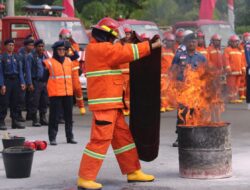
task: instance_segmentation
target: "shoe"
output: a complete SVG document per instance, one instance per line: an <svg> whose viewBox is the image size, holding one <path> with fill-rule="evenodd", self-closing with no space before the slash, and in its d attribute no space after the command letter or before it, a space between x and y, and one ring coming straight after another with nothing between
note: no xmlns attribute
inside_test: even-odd
<svg viewBox="0 0 250 190"><path fill-rule="evenodd" d="M32 115L28 112L27 111L26 117L26 121L32 120Z"/></svg>
<svg viewBox="0 0 250 190"><path fill-rule="evenodd" d="M78 142L73 139L67 139L67 143L72 144L78 144L76 143Z"/></svg>
<svg viewBox="0 0 250 190"><path fill-rule="evenodd" d="M168 107L164 110L167 111L173 111L175 109L172 107Z"/></svg>
<svg viewBox="0 0 250 190"><path fill-rule="evenodd" d="M166 110L163 106L160 110L160 112L165 112Z"/></svg>
<svg viewBox="0 0 250 190"><path fill-rule="evenodd" d="M125 116L129 116L130 115L130 111L128 110L123 110L124 117Z"/></svg>
<svg viewBox="0 0 250 190"><path fill-rule="evenodd" d="M241 96L240 97L241 100L246 100L246 96L243 95Z"/></svg>
<svg viewBox="0 0 250 190"><path fill-rule="evenodd" d="M154 181L155 177L152 175L145 174L145 173L140 170L137 170L132 173L128 174L127 175L127 180L129 183L134 182L150 182Z"/></svg>
<svg viewBox="0 0 250 190"><path fill-rule="evenodd" d="M237 100L230 100L229 103L234 104L238 103Z"/></svg>
<svg viewBox="0 0 250 190"><path fill-rule="evenodd" d="M7 130L7 128L4 121L0 121L0 130Z"/></svg>
<svg viewBox="0 0 250 190"><path fill-rule="evenodd" d="M236 103L243 103L243 100L239 99L238 100L237 98Z"/></svg>
<svg viewBox="0 0 250 190"><path fill-rule="evenodd" d="M19 122L16 120L12 120L12 129L23 129L26 127L24 126Z"/></svg>
<svg viewBox="0 0 250 190"><path fill-rule="evenodd" d="M46 126L48 126L48 121L45 114L40 114L40 124Z"/></svg>
<svg viewBox="0 0 250 190"><path fill-rule="evenodd" d="M78 190L101 190L103 186L101 186L103 185L92 180L86 180L82 178L79 177L77 181Z"/></svg>
<svg viewBox="0 0 250 190"><path fill-rule="evenodd" d="M56 140L51 140L50 143L50 145L54 146L58 144L57 143Z"/></svg>
<svg viewBox="0 0 250 190"><path fill-rule="evenodd" d="M25 122L25 120L22 115L22 113L19 113L17 117L17 121L21 122Z"/></svg>
<svg viewBox="0 0 250 190"><path fill-rule="evenodd" d="M171 145L174 147L178 147L178 139L176 139L176 141Z"/></svg>
<svg viewBox="0 0 250 190"><path fill-rule="evenodd" d="M37 116L36 114L32 114L32 126L35 127L41 127L41 125L38 121Z"/></svg>

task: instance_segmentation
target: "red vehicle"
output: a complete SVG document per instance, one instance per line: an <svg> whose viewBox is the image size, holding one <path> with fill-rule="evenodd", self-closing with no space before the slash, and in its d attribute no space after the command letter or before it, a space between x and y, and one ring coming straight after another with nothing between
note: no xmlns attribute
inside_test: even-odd
<svg viewBox="0 0 250 190"><path fill-rule="evenodd" d="M162 34L160 30L156 24L156 23L149 21L140 20L130 19L121 19L119 20L118 20L120 24L124 26L128 25L129 26L140 35L144 33L150 38L157 34L161 36L162 38Z"/></svg>
<svg viewBox="0 0 250 190"><path fill-rule="evenodd" d="M210 40L212 35L216 33L220 35L222 38L222 46L227 46L227 42L229 38L233 33L234 35L234 31L229 23L224 21L214 20L199 20L195 21L186 21L178 22L173 26L174 31L174 33L177 29L182 28L186 30L190 30L194 31L201 30L205 35L206 44L209 44Z"/></svg>
<svg viewBox="0 0 250 190"><path fill-rule="evenodd" d="M66 28L70 30L72 34L74 40L79 44L82 49L88 44L89 40L86 33L83 25L80 20L81 19L68 17L44 16L8 16L0 19L0 36L1 46L3 49L3 43L5 39L12 38L15 40L16 45L15 50L17 50L23 45L23 41L25 37L32 33L35 39L42 39L45 41L46 49L51 51L51 46L55 41L59 40L59 33L62 28Z"/></svg>

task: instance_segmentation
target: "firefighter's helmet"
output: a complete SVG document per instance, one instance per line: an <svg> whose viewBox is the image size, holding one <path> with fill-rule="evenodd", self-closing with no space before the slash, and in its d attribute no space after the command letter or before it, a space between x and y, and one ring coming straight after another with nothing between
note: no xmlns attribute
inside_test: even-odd
<svg viewBox="0 0 250 190"><path fill-rule="evenodd" d="M211 38L211 40L221 40L222 39L220 35L218 34L214 34Z"/></svg>
<svg viewBox="0 0 250 190"><path fill-rule="evenodd" d="M175 36L178 37L184 37L185 34L184 33L185 30L181 28L177 30L176 29Z"/></svg>
<svg viewBox="0 0 250 190"><path fill-rule="evenodd" d="M72 38L72 35L70 30L64 28L62 29L61 30L59 34L60 39L68 39Z"/></svg>
<svg viewBox="0 0 250 190"><path fill-rule="evenodd" d="M230 36L229 41L231 42L236 41L240 41L240 37L239 39L238 35L234 34L235 35Z"/></svg>
<svg viewBox="0 0 250 190"><path fill-rule="evenodd" d="M175 36L171 33L167 32L165 32L163 36L164 36L164 40L173 41L175 40Z"/></svg>
<svg viewBox="0 0 250 190"><path fill-rule="evenodd" d="M204 38L205 36L205 35L202 31L198 31L197 33L197 37L200 38Z"/></svg>

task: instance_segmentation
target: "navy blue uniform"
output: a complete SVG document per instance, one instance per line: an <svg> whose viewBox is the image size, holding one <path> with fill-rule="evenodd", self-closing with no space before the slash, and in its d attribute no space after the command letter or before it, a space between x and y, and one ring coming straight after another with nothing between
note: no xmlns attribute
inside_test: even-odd
<svg viewBox="0 0 250 190"><path fill-rule="evenodd" d="M184 79L184 71L186 67L188 64L191 65L192 68L195 69L201 64L203 64L207 62L205 57L201 54L197 52L196 51L193 55L189 55L186 50L182 52L177 52L172 62L172 65L176 65L179 72L177 74L177 80L183 81ZM179 107L183 109L184 107L184 110L182 114L182 115L184 119L189 108L185 108L183 105L179 105ZM184 124L183 120L180 119L177 113L177 125L179 125ZM191 109L190 111L191 115L194 110L192 109ZM177 133L177 130L176 131Z"/></svg>
<svg viewBox="0 0 250 190"><path fill-rule="evenodd" d="M30 68L29 74L27 77L27 83L29 84L33 84L34 88L34 91L30 92L29 91L28 111L31 115L36 115L38 109L39 109L40 115L45 115L47 111L48 100L48 96L47 92L46 83L43 78L44 78L44 71L43 60L47 58L44 54L40 56L35 52L31 52L27 57L27 67Z"/></svg>
<svg viewBox="0 0 250 190"><path fill-rule="evenodd" d="M244 47L245 51L246 60L247 64L246 73L247 89L246 100L247 103L250 103L250 42L246 43Z"/></svg>
<svg viewBox="0 0 250 190"><path fill-rule="evenodd" d="M22 65L21 58L16 54L9 55L5 52L0 58L0 86L6 86L6 91L5 95L0 95L0 121L4 121L5 118L7 114L7 108L10 107L11 116L12 120L16 120L18 116L18 103L19 95L21 92L21 84L25 84Z"/></svg>

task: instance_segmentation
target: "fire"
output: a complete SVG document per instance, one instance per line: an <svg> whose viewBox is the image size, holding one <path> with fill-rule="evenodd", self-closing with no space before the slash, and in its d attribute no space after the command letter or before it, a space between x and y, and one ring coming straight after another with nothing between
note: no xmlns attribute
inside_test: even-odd
<svg viewBox="0 0 250 190"><path fill-rule="evenodd" d="M183 121L184 125L189 126L216 126L222 124L221 119L221 114L224 110L224 104L221 91L220 84L220 78L216 70L211 68L204 64L198 66L195 70L191 65L186 65L183 75L183 80L178 80L177 77L181 70L172 70L170 76L168 87L168 94L169 101L172 101L178 108L178 114L179 118ZM182 113L186 113L185 117Z"/></svg>

